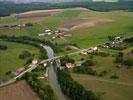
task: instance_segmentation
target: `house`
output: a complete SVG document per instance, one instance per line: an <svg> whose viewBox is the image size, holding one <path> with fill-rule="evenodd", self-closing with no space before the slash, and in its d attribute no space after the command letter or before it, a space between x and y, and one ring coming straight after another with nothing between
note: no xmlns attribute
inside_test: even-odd
<svg viewBox="0 0 133 100"><path fill-rule="evenodd" d="M44 79L46 77L41 76L36 79Z"/></svg>
<svg viewBox="0 0 133 100"><path fill-rule="evenodd" d="M45 67L49 64L46 62L44 62L43 65Z"/></svg>
<svg viewBox="0 0 133 100"><path fill-rule="evenodd" d="M51 35L52 33L53 32L49 29L44 31L46 32L43 34Z"/></svg>
<svg viewBox="0 0 133 100"><path fill-rule="evenodd" d="M75 66L75 64L70 63L66 63L65 66L67 68L74 68Z"/></svg>
<svg viewBox="0 0 133 100"><path fill-rule="evenodd" d="M84 62L85 61L76 61L75 63L75 67L76 65L77 67L82 65Z"/></svg>
<svg viewBox="0 0 133 100"><path fill-rule="evenodd" d="M50 29L46 29L48 30L45 30L45 33L52 32Z"/></svg>
<svg viewBox="0 0 133 100"><path fill-rule="evenodd" d="M91 47L86 50L86 51L88 54L92 53L96 51L98 51L98 47Z"/></svg>
<svg viewBox="0 0 133 100"><path fill-rule="evenodd" d="M115 42L115 44L119 44L123 42L123 41L122 37L115 37L115 40L112 42Z"/></svg>
<svg viewBox="0 0 133 100"><path fill-rule="evenodd" d="M86 55L87 55L87 52L85 51L81 51L81 54Z"/></svg>
<svg viewBox="0 0 133 100"><path fill-rule="evenodd" d="M33 59L32 62L33 65L35 65L39 62L38 61L37 59Z"/></svg>
<svg viewBox="0 0 133 100"><path fill-rule="evenodd" d="M18 75L24 71L25 71L25 67L20 67L22 68L18 68L16 71L16 75Z"/></svg>

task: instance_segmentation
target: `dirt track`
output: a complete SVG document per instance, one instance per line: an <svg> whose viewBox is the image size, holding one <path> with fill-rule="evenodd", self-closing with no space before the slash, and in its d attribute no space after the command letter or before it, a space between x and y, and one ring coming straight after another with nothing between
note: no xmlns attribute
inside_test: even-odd
<svg viewBox="0 0 133 100"><path fill-rule="evenodd" d="M35 17L44 17L51 16L63 10L61 9L55 9L53 10L44 10L32 11L18 14L15 16L19 19L21 19Z"/></svg>
<svg viewBox="0 0 133 100"><path fill-rule="evenodd" d="M27 81L20 81L16 83L5 87L0 88L0 100L40 100L38 96L37 96L35 92L33 92L33 91L30 87L26 82Z"/></svg>

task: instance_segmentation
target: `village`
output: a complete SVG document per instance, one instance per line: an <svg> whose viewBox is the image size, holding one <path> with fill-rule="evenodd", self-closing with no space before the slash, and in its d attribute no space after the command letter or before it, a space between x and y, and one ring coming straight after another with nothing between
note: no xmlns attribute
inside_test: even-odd
<svg viewBox="0 0 133 100"><path fill-rule="evenodd" d="M79 53L77 54L76 52L75 55L85 55L85 56L95 54L93 53L103 52L105 52L99 49L102 48L106 48L108 49L112 47L115 47L115 45L122 44L123 40L121 37L115 37L113 41L110 43L105 43L97 46L93 46L86 49L81 49L83 50L78 49L79 51ZM59 58L57 58L56 61L57 64L60 69L60 70L69 69L77 67L79 67L86 61L82 60L73 62L74 63L68 62L66 63L62 66L60 59L61 58L63 58L61 57ZM21 67L17 69L16 68L16 72L13 72L15 76L19 75L20 74L26 70L26 69L38 64L39 63L38 59L34 58L31 63L28 67ZM41 63L42 67L46 68L45 73L44 71L43 75L39 76L38 79L43 79L48 77L48 72L49 68L48 64L49 65L47 61L45 62L42 64ZM44 32L42 36L45 35L49 35L53 34L51 30L45 30L45 34ZM56 31L56 34L62 34L58 31ZM77 47L73 48L75 47L71 47L71 48L75 49Z"/></svg>

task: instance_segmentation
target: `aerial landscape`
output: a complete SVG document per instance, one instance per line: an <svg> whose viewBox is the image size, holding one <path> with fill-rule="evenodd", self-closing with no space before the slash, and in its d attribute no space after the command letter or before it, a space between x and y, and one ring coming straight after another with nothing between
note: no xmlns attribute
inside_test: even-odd
<svg viewBox="0 0 133 100"><path fill-rule="evenodd" d="M133 0L0 0L0 100L132 100L133 96Z"/></svg>

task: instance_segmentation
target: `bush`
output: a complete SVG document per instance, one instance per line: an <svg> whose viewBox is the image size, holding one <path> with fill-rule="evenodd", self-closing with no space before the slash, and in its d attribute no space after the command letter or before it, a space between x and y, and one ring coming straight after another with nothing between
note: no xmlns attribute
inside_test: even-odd
<svg viewBox="0 0 133 100"><path fill-rule="evenodd" d="M7 50L8 49L6 45L1 45L0 43L0 50Z"/></svg>
<svg viewBox="0 0 133 100"><path fill-rule="evenodd" d="M31 53L27 51L22 51L20 55L19 56L20 59L25 59L30 57L31 55Z"/></svg>
<svg viewBox="0 0 133 100"><path fill-rule="evenodd" d="M26 23L27 28L28 27L32 27L34 25L31 23Z"/></svg>
<svg viewBox="0 0 133 100"><path fill-rule="evenodd" d="M82 65L87 67L88 66L94 66L95 64L96 63L92 60L86 60Z"/></svg>
<svg viewBox="0 0 133 100"><path fill-rule="evenodd" d="M13 72L9 71L4 74L9 75Z"/></svg>
<svg viewBox="0 0 133 100"><path fill-rule="evenodd" d="M109 53L103 52L94 52L93 55L98 55L99 56L106 57L110 55Z"/></svg>
<svg viewBox="0 0 133 100"><path fill-rule="evenodd" d="M124 60L123 63L125 65L129 66L133 66L133 59L126 59L128 60Z"/></svg>
<svg viewBox="0 0 133 100"><path fill-rule="evenodd" d="M107 74L107 71L103 71L99 73L101 74L97 75L101 77Z"/></svg>
<svg viewBox="0 0 133 100"><path fill-rule="evenodd" d="M109 78L113 79L117 79L120 78L116 75L113 75Z"/></svg>

